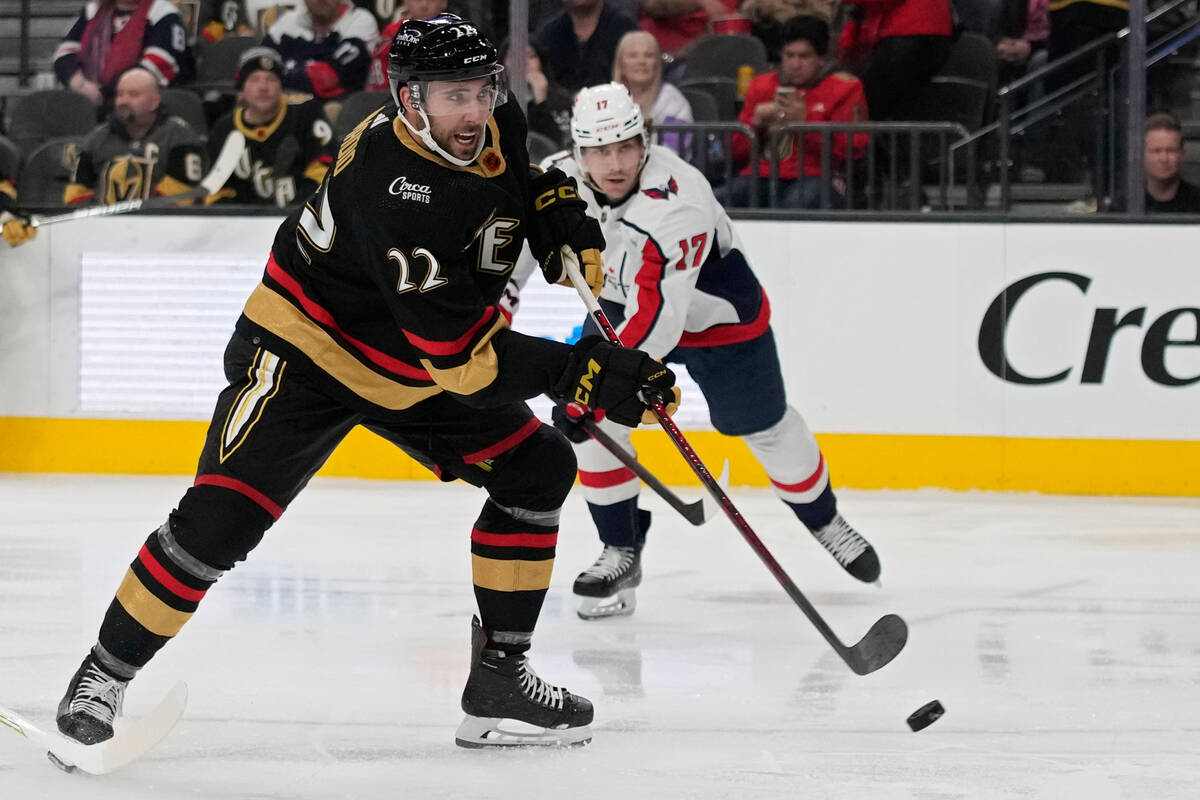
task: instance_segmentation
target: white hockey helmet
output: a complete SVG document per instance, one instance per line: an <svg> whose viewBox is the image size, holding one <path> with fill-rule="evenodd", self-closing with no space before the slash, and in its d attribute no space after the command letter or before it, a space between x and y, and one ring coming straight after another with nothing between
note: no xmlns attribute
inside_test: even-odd
<svg viewBox="0 0 1200 800"><path fill-rule="evenodd" d="M644 146L648 146L647 132L641 109L623 84L613 82L581 89L574 100L571 122L571 130L574 147L573 152L576 162L582 166L581 149L587 147L601 146L640 137Z"/></svg>

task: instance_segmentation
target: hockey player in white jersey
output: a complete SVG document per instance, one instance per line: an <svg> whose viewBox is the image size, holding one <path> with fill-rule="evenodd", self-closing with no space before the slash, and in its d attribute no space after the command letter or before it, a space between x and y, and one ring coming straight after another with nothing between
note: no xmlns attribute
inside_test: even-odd
<svg viewBox="0 0 1200 800"><path fill-rule="evenodd" d="M664 147L649 144L641 111L624 86L613 83L582 89L574 103L572 120L573 150L547 160L577 180L590 212L600 220L607 244L604 254L605 281L599 300L623 342L663 361L684 364L705 395L714 427L723 434L742 437L765 470L777 495L850 574L867 583L878 579L880 563L872 546L839 514L826 463L804 418L787 401L771 326L769 301L746 259L740 241L704 175ZM641 555L651 515L636 508L641 481L570 418L558 412L557 424L577 445L580 482L604 547L599 559L575 579L574 592L582 597L578 615L586 619L634 613L641 575ZM602 428L631 451L631 429L602 419ZM582 335L598 333L589 317Z"/></svg>

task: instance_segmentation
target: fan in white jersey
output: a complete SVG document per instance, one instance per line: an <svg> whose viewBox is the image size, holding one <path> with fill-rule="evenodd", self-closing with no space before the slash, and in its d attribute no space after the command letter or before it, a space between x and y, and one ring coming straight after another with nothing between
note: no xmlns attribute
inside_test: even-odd
<svg viewBox="0 0 1200 800"><path fill-rule="evenodd" d="M876 581L881 569L874 548L839 515L826 464L811 431L798 411L788 404L769 318L770 305L744 254L740 240L703 174L666 148L649 144L641 113L624 86L614 83L582 89L576 98L572 118L573 153L552 157L551 163L579 180L580 193L605 230L605 280L599 301L626 346L638 347L659 360L684 364L706 397L713 426L723 434L742 437L767 473L778 496L850 574L863 581ZM632 613L635 605L634 589L641 581L641 555L651 515L636 508L640 484L635 474L561 413L557 424L577 445L580 481L604 548L597 562L578 576L573 590L583 598L578 614L585 619ZM605 420L600 423L605 431L632 451L630 429ZM598 333L589 317L582 335Z"/></svg>

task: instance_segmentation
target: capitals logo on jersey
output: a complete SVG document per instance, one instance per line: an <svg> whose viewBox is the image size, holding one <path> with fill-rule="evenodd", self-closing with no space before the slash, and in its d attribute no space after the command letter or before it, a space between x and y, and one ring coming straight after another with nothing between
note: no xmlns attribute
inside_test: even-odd
<svg viewBox="0 0 1200 800"><path fill-rule="evenodd" d="M671 195L678 194L678 184L672 175L664 187L652 187L641 190L643 194L653 199L669 199Z"/></svg>

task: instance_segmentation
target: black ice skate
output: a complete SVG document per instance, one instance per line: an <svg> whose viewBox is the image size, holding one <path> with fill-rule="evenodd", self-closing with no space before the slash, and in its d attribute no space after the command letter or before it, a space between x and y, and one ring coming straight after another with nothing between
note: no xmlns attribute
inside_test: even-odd
<svg viewBox="0 0 1200 800"><path fill-rule="evenodd" d="M812 532L814 536L852 576L864 582L874 582L879 578L881 567L876 552L867 540L845 521L841 514L836 514L828 524Z"/></svg>
<svg viewBox="0 0 1200 800"><path fill-rule="evenodd" d="M92 745L112 738L114 718L121 714L124 692L129 681L112 676L100 668L93 655L89 653L72 679L58 707L56 720L59 732L85 745Z"/></svg>
<svg viewBox="0 0 1200 800"><path fill-rule="evenodd" d="M586 620L615 616L627 616L633 614L636 608L636 588L640 585L642 577L640 550L636 548L606 545L596 562L581 573L575 580L573 591L582 598L577 612L579 617Z"/></svg>
<svg viewBox="0 0 1200 800"><path fill-rule="evenodd" d="M593 718L593 706L587 699L546 683L531 668L525 655L513 655L486 647L487 637L477 617L472 619L472 660L470 674L462 696L462 708L467 715L456 732L456 744L468 748L504 747L560 747L582 745L591 740L590 722Z"/></svg>

